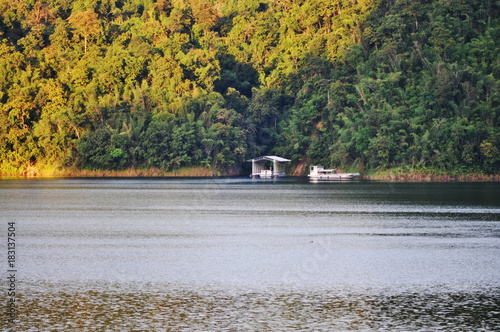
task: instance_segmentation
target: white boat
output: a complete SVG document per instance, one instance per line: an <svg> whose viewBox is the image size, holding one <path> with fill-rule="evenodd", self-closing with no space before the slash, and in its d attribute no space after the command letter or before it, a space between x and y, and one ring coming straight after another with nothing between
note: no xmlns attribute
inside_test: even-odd
<svg viewBox="0 0 500 332"><path fill-rule="evenodd" d="M261 178L270 178L277 177L277 175L274 175L272 170L261 170L259 174L258 172L258 176Z"/></svg>
<svg viewBox="0 0 500 332"><path fill-rule="evenodd" d="M313 180L347 180L354 179L360 175L359 173L342 173L336 169L326 169L322 166L310 166L310 172L308 177Z"/></svg>

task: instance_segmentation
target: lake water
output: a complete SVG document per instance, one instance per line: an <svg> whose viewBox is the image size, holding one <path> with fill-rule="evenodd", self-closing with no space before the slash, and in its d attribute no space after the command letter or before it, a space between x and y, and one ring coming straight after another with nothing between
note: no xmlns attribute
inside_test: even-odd
<svg viewBox="0 0 500 332"><path fill-rule="evenodd" d="M0 180L0 211L2 247L2 299L7 295L7 231L9 222L15 222L16 250L16 325L1 320L1 325L14 331L285 331L378 330L388 331L417 330L491 331L500 329L500 183L398 183L367 181L311 183L301 177L279 180L253 180L245 178L140 179L98 179Z"/></svg>

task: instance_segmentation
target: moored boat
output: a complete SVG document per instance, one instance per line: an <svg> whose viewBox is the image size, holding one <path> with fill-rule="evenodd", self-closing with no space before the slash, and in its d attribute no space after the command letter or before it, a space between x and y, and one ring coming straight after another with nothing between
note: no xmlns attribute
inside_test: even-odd
<svg viewBox="0 0 500 332"><path fill-rule="evenodd" d="M326 169L322 166L310 166L310 172L308 177L313 180L349 180L354 179L360 175L359 173L343 173L336 169Z"/></svg>

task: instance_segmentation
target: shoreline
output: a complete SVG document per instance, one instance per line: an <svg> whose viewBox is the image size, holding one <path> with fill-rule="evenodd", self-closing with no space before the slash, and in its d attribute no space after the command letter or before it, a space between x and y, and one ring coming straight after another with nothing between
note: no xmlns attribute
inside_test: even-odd
<svg viewBox="0 0 500 332"><path fill-rule="evenodd" d="M397 182L500 182L500 175L474 175L452 176L443 175L439 176L415 176L409 175L407 176L401 175L397 176L362 176L361 178L365 180Z"/></svg>
<svg viewBox="0 0 500 332"><path fill-rule="evenodd" d="M190 178L188 177L196 178L239 177L247 177L246 175L236 174L218 174L207 172L198 172L192 173L184 172L138 172L133 174L123 171L88 171L80 173L49 175L39 175L35 176L23 175L0 175L0 180L15 179L37 180L46 179L67 179L90 178L117 178ZM423 183L440 182L500 182L500 175L482 176L462 176L458 177L444 176L427 177L409 176L392 176L388 177L380 176L371 176L367 175L351 180L346 180L341 182L374 181L397 182L419 182ZM288 175L287 178L305 178L308 176L302 175Z"/></svg>
<svg viewBox="0 0 500 332"><path fill-rule="evenodd" d="M459 174L441 173L430 171L403 171L396 169L376 172L378 171L361 176L365 179L372 180L394 181L397 182L493 182L500 181L500 174L483 174L471 172Z"/></svg>
<svg viewBox="0 0 500 332"><path fill-rule="evenodd" d="M229 172L225 173L204 167L186 167L175 170L167 171L156 168L133 168L121 170L92 170L80 169L73 167L65 168L47 169L31 167L19 174L0 174L0 180L11 178L22 179L63 178L111 178L172 177L208 177L247 176L238 172ZM500 174L495 174L489 175L474 173L466 173L458 175L453 175L444 173L438 174L431 172L421 172L415 171L403 172L400 170L386 170L384 171L367 172L359 177L359 180L380 181L409 182L500 182ZM292 174L288 177L302 177L307 175Z"/></svg>
<svg viewBox="0 0 500 332"><path fill-rule="evenodd" d="M214 170L203 167L190 167L188 168L182 168L177 170L167 171L155 168L139 169L132 168L121 170L91 170L72 168L68 168L53 170L34 169L28 170L20 174L0 174L0 179L11 178L39 179L44 178L131 178L135 177L139 178L144 177L209 177L220 176L221 174Z"/></svg>

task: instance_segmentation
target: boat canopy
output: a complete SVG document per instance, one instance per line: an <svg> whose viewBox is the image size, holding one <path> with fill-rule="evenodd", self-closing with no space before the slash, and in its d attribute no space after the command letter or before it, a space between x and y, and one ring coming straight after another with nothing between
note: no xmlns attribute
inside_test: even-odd
<svg viewBox="0 0 500 332"><path fill-rule="evenodd" d="M267 161L286 162L290 162L291 160L282 157L276 156L263 156L259 157L247 160L249 162L255 162L267 160Z"/></svg>
<svg viewBox="0 0 500 332"><path fill-rule="evenodd" d="M248 162L252 162L252 172L251 177L280 177L285 176L285 168L284 163L292 161L283 157L275 156L261 156L248 160ZM272 166L270 169L266 169L266 164L269 164L269 162L272 162Z"/></svg>

